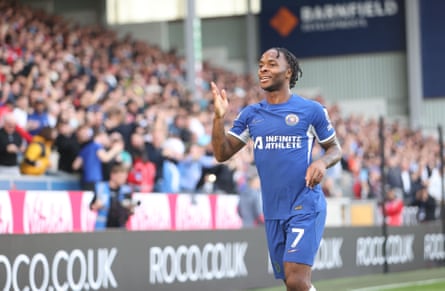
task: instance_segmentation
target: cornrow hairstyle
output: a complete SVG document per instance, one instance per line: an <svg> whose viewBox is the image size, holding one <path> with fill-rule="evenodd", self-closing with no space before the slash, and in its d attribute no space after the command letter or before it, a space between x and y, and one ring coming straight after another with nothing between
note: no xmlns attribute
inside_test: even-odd
<svg viewBox="0 0 445 291"><path fill-rule="evenodd" d="M288 49L280 47L276 47L274 48L277 52L277 58L281 57L280 56L280 52L283 53L289 66L290 66L292 73L289 83L290 88L293 88L298 80L302 75L302 71L300 66L298 60L295 55L291 53Z"/></svg>

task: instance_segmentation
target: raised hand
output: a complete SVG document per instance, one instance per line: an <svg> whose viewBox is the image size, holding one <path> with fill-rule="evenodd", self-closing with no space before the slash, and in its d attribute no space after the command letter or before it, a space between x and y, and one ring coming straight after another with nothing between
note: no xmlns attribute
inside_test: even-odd
<svg viewBox="0 0 445 291"><path fill-rule="evenodd" d="M220 90L219 89L214 82L211 82L211 90L213 95L214 101L214 109L216 117L220 118L224 117L225 114L228 108L228 100L226 92L224 89Z"/></svg>

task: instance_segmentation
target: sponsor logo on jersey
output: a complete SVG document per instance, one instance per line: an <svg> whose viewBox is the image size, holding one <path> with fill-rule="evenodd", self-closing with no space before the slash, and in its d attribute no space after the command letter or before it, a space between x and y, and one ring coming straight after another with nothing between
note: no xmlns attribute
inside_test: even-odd
<svg viewBox="0 0 445 291"><path fill-rule="evenodd" d="M294 149L298 149L302 148L302 136L264 136L264 140L262 136L258 136L254 138L254 149L263 150L273 150Z"/></svg>

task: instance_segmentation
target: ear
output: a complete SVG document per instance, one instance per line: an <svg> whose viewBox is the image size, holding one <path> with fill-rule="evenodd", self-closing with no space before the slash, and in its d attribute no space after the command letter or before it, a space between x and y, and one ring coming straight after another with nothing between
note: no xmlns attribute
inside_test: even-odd
<svg viewBox="0 0 445 291"><path fill-rule="evenodd" d="M290 79L292 75L292 71L291 68L288 67L286 70L286 78Z"/></svg>

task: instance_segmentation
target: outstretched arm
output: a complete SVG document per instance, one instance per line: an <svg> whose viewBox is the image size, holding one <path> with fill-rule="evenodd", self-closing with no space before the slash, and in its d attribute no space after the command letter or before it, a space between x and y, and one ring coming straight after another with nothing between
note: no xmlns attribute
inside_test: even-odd
<svg viewBox="0 0 445 291"><path fill-rule="evenodd" d="M215 157L218 162L222 162L227 160L231 157L243 147L245 143L235 137L230 135L226 135L224 124L224 117L226 112L228 108L228 101L227 96L225 90L219 90L215 83L211 83L212 92L214 99L214 105L215 109L213 122L212 135L212 145Z"/></svg>
<svg viewBox="0 0 445 291"><path fill-rule="evenodd" d="M321 145L325 151L324 155L318 159L312 162L307 170L305 180L306 178L306 186L312 188L317 184L321 182L326 172L326 169L334 165L341 159L342 153L341 147L337 138L334 135L334 137Z"/></svg>

